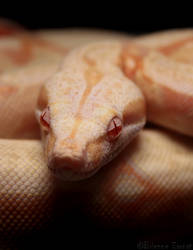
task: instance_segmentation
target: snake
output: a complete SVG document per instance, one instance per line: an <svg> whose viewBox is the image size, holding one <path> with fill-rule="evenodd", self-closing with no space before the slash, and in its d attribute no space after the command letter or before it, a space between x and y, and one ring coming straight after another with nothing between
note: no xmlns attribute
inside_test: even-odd
<svg viewBox="0 0 193 250"><path fill-rule="evenodd" d="M193 31L189 29L164 31L137 37L115 32L73 29L58 31L43 30L30 32L14 24L7 22L0 22L0 169L0 232L2 242L35 232L47 226L53 234L53 218L59 225L63 217L67 218L70 210L73 215L79 209L85 217L107 228L126 228L131 230L150 227L156 233L152 237L157 237L156 232L164 236L178 230L183 236L182 227L192 228L193 164L193 65L192 57L193 47ZM160 232L160 227L165 225L169 226ZM76 223L71 219L70 224Z"/></svg>

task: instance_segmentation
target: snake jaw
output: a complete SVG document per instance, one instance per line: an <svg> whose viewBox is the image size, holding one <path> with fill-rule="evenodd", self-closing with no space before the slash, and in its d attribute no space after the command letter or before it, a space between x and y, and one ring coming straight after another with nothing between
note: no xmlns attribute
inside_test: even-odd
<svg viewBox="0 0 193 250"><path fill-rule="evenodd" d="M58 137L54 137L51 131L45 138L45 149L48 167L55 176L65 181L75 181L88 178L95 174L99 169L108 163L118 155L130 142L135 137L145 124L145 119L137 124L130 124L126 126L122 127L122 131L120 135L115 139L109 141L106 130L99 136L96 138L91 140L85 137L88 133L88 128L86 129L87 133L79 133L83 136L73 140L68 138L64 139ZM95 124L93 131L98 128L98 124Z"/></svg>

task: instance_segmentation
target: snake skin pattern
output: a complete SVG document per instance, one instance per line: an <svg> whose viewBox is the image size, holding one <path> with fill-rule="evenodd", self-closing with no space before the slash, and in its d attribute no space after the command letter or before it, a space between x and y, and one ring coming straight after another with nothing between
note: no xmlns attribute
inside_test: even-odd
<svg viewBox="0 0 193 250"><path fill-rule="evenodd" d="M88 31L73 31L71 43L69 32L65 33L45 31L30 33L13 24L1 24L0 33L0 122L0 184L0 249L29 249L30 245L34 248L40 247L45 248L45 241L51 244L53 239L56 248L57 242L67 244L69 235L73 234L74 238L81 237L99 238L103 229L108 240L108 234L117 237L119 231L122 238L124 232L130 242L135 234L141 239L164 240L181 238L192 232L193 220L192 214L193 182L193 149L192 130L187 126L180 134L155 126L148 124L128 146L112 161L106 165L93 176L85 180L73 182L65 182L53 176L47 167L38 128L34 113L38 93L43 82L51 76L58 68L58 64L70 49L100 37L100 31L91 38ZM154 49L159 58L163 56L175 63L184 63L186 68L192 65L190 53L192 44L191 40L192 30L160 33L133 39L126 35L101 33L101 40L105 38L131 40L132 48L129 54L132 59L148 60L149 50ZM16 51L15 46L18 41L23 40L24 56ZM132 76L139 86L143 80L139 77L138 67ZM132 64L125 60L126 73L131 72ZM185 110L191 110L192 92L190 91L190 101ZM85 39L76 40L83 32ZM167 55L163 48L167 46L170 51ZM174 49L169 48L168 44L175 44ZM191 111L185 117L192 119ZM6 55L4 46L9 44ZM133 51L140 56L134 58ZM190 78L189 90L192 83ZM155 68L154 61L150 61Z"/></svg>
<svg viewBox="0 0 193 250"><path fill-rule="evenodd" d="M91 178L77 182L60 182L53 177L47 167L43 159L43 154L41 143L37 140L10 140L2 139L0 143L0 154L5 156L0 159L1 169L0 181L1 185L1 207L0 219L1 223L1 235L4 239L15 238L27 233L32 233L40 231L48 226L52 228L51 226L54 220L59 221L66 221L66 216L71 215L71 221L75 227L76 220L73 218L72 211L82 211L85 221L90 220L95 224L99 224L103 228L124 228L136 230L136 228L151 227L156 228L158 232L163 225L167 225L165 231L160 231L167 234L169 230L175 230L177 234L182 222L186 225L190 226L192 221L191 215L193 194L192 190L193 176L192 166L193 158L193 143L191 138L169 133L168 131L152 128L147 128L113 161ZM174 218L178 218L177 222ZM54 234L53 229L50 230Z"/></svg>

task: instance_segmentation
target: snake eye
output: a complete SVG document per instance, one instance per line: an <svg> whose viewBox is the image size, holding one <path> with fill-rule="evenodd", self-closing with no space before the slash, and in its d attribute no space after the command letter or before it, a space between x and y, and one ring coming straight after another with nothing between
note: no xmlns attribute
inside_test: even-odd
<svg viewBox="0 0 193 250"><path fill-rule="evenodd" d="M115 140L120 134L122 130L122 122L120 118L116 116L109 122L107 130L107 132L108 139L111 141Z"/></svg>
<svg viewBox="0 0 193 250"><path fill-rule="evenodd" d="M46 107L42 112L40 116L40 122L45 129L48 130L50 126L50 114L49 107Z"/></svg>

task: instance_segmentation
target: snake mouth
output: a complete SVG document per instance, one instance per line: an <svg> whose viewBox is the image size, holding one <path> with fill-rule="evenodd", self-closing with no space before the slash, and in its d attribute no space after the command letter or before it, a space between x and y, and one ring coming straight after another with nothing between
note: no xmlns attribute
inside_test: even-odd
<svg viewBox="0 0 193 250"><path fill-rule="evenodd" d="M48 164L48 168L52 171L53 174L59 178L64 180L68 180L77 179L76 177L80 169L84 168L85 163L83 158L75 159L71 157L63 157L61 158L57 156L56 156L52 158Z"/></svg>
<svg viewBox="0 0 193 250"><path fill-rule="evenodd" d="M54 176L64 181L77 181L89 178L93 175L101 168L100 164L96 164L98 163L92 160L94 159L90 159L87 148L82 150L79 154L75 156L69 155L69 154L65 156L62 154L60 156L59 152L53 154L53 151L51 157L48 157L48 168L50 169Z"/></svg>
<svg viewBox="0 0 193 250"><path fill-rule="evenodd" d="M48 167L51 171L56 177L65 181L75 181L87 178L91 176L91 175L95 173L95 169L89 167L89 165L87 159L87 154L83 152L83 154L79 157L75 158L68 156L62 157L56 156L52 157L48 163Z"/></svg>
<svg viewBox="0 0 193 250"><path fill-rule="evenodd" d="M77 181L84 180L90 177L96 173L97 171L97 170L86 172L77 172L70 169L54 168L55 169L51 168L50 169L55 177L62 180L63 181Z"/></svg>

